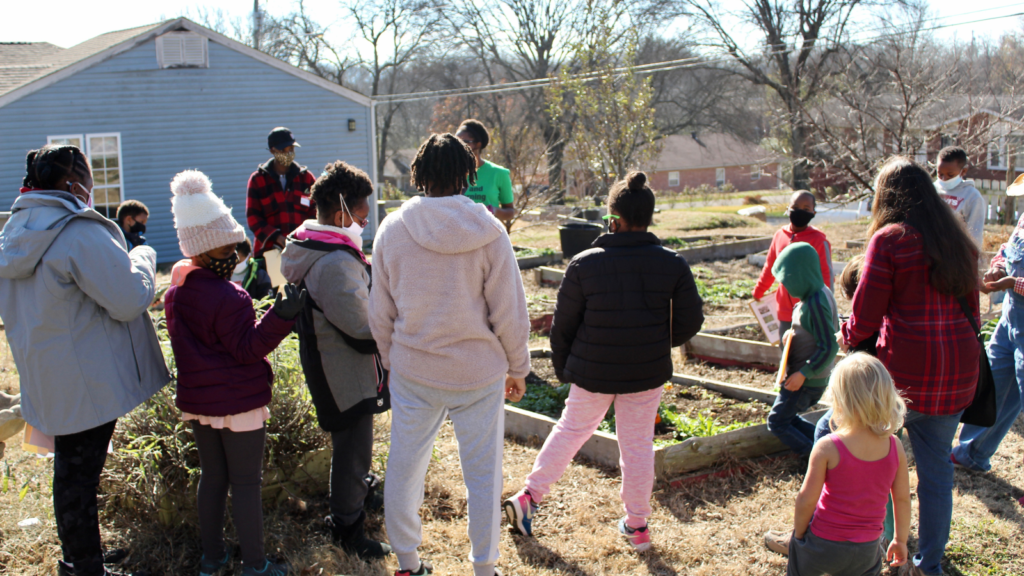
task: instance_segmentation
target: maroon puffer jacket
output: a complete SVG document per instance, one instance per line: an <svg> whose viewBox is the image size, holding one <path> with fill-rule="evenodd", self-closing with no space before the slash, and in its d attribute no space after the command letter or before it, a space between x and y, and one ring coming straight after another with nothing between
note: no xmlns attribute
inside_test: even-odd
<svg viewBox="0 0 1024 576"><path fill-rule="evenodd" d="M165 296L165 310L168 330L177 367L177 407L185 412L198 415L221 416L240 414L270 404L273 373L267 357L291 331L294 321L281 319L271 308L257 323L251 299L244 289L217 276L207 269L179 265L175 270L172 283Z"/></svg>

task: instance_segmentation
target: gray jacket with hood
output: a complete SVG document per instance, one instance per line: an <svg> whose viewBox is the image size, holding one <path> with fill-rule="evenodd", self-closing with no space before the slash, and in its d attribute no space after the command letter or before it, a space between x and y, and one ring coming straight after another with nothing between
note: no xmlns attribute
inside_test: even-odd
<svg viewBox="0 0 1024 576"><path fill-rule="evenodd" d="M371 278L365 266L352 254L344 250L330 251L312 250L290 240L282 254L281 272L289 282L297 285L305 281L308 295L321 310L313 310L313 322L325 376L339 411L344 412L358 403L377 396L377 378L373 355L358 352L346 343L339 330L357 340L373 340L367 318Z"/></svg>
<svg viewBox="0 0 1024 576"><path fill-rule="evenodd" d="M0 313L20 378L23 416L28 423L51 436L79 433L119 418L146 400L171 380L147 309L155 297L156 254L151 247L140 246L127 253L125 239L117 224L85 206L66 191L40 191L21 194L12 206L12 215L0 234Z"/></svg>

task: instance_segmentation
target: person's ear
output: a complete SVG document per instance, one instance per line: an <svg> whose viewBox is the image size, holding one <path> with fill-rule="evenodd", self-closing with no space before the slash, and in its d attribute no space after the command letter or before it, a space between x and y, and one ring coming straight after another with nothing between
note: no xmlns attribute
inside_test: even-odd
<svg viewBox="0 0 1024 576"><path fill-rule="evenodd" d="M343 209L340 209L335 212L332 221L332 225L339 228L345 228L345 213Z"/></svg>
<svg viewBox="0 0 1024 576"><path fill-rule="evenodd" d="M967 166L964 166L960 172L960 176L961 178L965 178L967 175Z"/></svg>

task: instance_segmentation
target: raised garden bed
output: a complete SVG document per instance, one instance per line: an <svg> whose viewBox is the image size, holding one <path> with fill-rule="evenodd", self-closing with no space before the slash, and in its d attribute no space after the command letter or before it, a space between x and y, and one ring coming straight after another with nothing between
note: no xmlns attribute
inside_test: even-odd
<svg viewBox="0 0 1024 576"><path fill-rule="evenodd" d="M538 249L516 246L514 248L516 253L517 263L520 270L524 270L557 263L562 261L562 252L547 248Z"/></svg>
<svg viewBox="0 0 1024 576"><path fill-rule="evenodd" d="M758 457L785 451L786 447L770 433L762 422L776 393L760 389L707 380L695 376L675 375L672 380L673 387L666 389L666 401L661 410L662 420L658 446L655 451L657 478L667 480L694 471L713 467L728 459ZM546 438L557 421L553 415L568 392L568 387L553 386L549 379L554 379L549 363L540 361L550 356L549 350L533 350L530 355L535 359L534 372L528 383L528 394L534 392L528 405L552 415L544 415L507 404L505 408L505 431L507 436ZM617 467L619 459L618 445L615 436L599 429L578 452L583 456L604 465ZM687 417L692 423L685 427L671 421L670 414ZM538 386L547 386L546 395L537 395ZM814 420L824 411L809 413L808 418ZM670 439L683 441L671 444ZM610 423L603 426L611 430ZM690 433L709 434L695 436ZM738 424L743 426L732 430Z"/></svg>

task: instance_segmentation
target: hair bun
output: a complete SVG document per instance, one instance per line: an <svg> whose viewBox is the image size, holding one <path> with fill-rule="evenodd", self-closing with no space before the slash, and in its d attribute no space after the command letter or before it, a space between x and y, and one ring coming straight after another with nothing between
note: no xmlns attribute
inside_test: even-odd
<svg viewBox="0 0 1024 576"><path fill-rule="evenodd" d="M627 182L627 187L631 190L642 190L645 186L647 182L647 177L645 173L641 171L635 171L628 174L626 178Z"/></svg>

